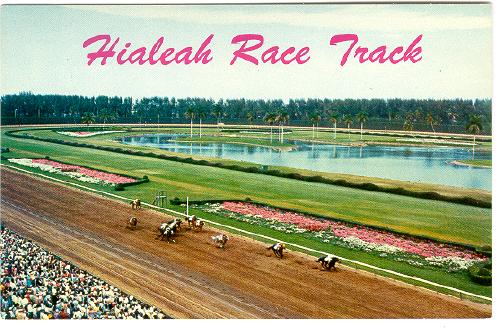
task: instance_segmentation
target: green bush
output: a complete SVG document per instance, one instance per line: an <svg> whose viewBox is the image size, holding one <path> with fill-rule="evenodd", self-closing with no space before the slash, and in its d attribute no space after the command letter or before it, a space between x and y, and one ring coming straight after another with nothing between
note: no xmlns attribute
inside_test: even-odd
<svg viewBox="0 0 500 330"><path fill-rule="evenodd" d="M493 256L492 255L492 247L489 245L483 245L485 246L478 247L476 250L477 252L485 255L489 257Z"/></svg>
<svg viewBox="0 0 500 330"><path fill-rule="evenodd" d="M179 205L183 202L177 197L174 197L176 198L170 200L170 204L173 205Z"/></svg>
<svg viewBox="0 0 500 330"><path fill-rule="evenodd" d="M479 284L484 285L491 285L492 283L492 264L490 263L486 263L484 264L477 264L472 266L468 269L469 273L469 275L473 281Z"/></svg>

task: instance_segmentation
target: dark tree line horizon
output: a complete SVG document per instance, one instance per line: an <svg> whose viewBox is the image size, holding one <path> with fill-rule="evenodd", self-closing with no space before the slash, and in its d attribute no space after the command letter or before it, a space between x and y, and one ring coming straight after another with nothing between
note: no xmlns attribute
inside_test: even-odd
<svg viewBox="0 0 500 330"><path fill-rule="evenodd" d="M357 118L365 117L364 127L370 129L424 130L429 131L464 133L471 120L479 120L483 127L481 133L491 134L491 126L492 104L491 99L405 99L398 98L384 99L340 99L328 98L290 99L286 102L280 99L265 100L261 99L220 99L202 98L146 97L134 100L130 97L89 96L48 94L44 95L23 92L18 94L10 94L1 96L1 125L16 124L80 123L84 117L98 123L142 123L146 124L169 123L188 123L193 119L208 123L273 124L273 116L288 125L309 126L313 123L320 126L331 126L335 120L339 128L345 127L349 121L352 128L359 126Z"/></svg>

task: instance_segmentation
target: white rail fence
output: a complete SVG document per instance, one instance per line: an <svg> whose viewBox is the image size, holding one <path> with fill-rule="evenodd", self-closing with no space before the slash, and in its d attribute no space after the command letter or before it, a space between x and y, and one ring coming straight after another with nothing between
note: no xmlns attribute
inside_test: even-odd
<svg viewBox="0 0 500 330"><path fill-rule="evenodd" d="M463 295L483 299L491 302L492 298L485 296L472 293L455 288L447 286L417 277L404 274L391 270L382 268L362 262L345 258L340 256L335 256L352 264L392 275L397 277L411 280L431 286L448 290L459 294L461 299ZM29 171L12 165L0 164L0 165L33 175L35 175L46 178L50 180L70 185L100 194L127 201L132 201L132 199L121 196L111 193L84 186L79 184L66 181L55 178L42 174ZM217 226L230 229L244 234L262 238L271 241L277 242L278 240L272 237L255 233L238 228L202 218L199 218L203 221ZM280 241L286 244L305 251L326 255L331 253L313 249L297 244L284 241ZM154 209L168 212L177 215L184 216L187 214L170 209L158 207L158 206L143 202L142 204Z"/></svg>

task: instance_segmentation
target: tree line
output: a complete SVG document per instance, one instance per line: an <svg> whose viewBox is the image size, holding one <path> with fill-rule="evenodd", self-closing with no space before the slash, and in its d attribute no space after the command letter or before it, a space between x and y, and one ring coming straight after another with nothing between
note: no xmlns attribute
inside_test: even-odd
<svg viewBox="0 0 500 330"><path fill-rule="evenodd" d="M393 129L464 132L472 119L480 122L483 132L491 133L491 99L404 99L398 98L384 99L292 99L285 101L278 99L269 100L257 99L228 99L157 97L134 99L130 97L102 96L93 97L73 95L38 95L27 92L16 94L2 95L1 100L2 125L13 124L58 123L80 123L84 120L99 123L187 123L195 120L210 123L238 123L279 125L328 126L350 127L355 124L375 129Z"/></svg>

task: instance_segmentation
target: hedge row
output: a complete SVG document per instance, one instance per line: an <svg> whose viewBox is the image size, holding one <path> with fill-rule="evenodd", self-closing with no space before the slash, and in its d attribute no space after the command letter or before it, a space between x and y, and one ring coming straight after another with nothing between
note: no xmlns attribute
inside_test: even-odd
<svg viewBox="0 0 500 330"><path fill-rule="evenodd" d="M125 187L136 185L149 182L149 180L148 176L144 175L142 179L135 179L137 180L133 182L123 183L116 184L114 188L117 191L123 191Z"/></svg>
<svg viewBox="0 0 500 330"><path fill-rule="evenodd" d="M296 173L285 172L277 170L268 170L253 166L232 165L204 160L196 160L191 157L187 158L162 154L157 154L153 152L147 152L116 147L95 145L87 143L68 141L60 139L36 137L25 133L21 135L14 134L20 130L6 132L6 135L19 138L31 139L77 147L82 147L108 151L130 155L148 157L168 160L197 165L214 167L250 173L257 173L296 180L321 183L370 191L381 192L425 199L442 201L485 208L492 208L492 202L483 201L469 197L455 197L443 195L436 192L421 192L408 190L400 187L384 187L371 183L356 183L341 179L332 179L317 175L313 176L309 176Z"/></svg>
<svg viewBox="0 0 500 330"><path fill-rule="evenodd" d="M489 262L487 263L474 265L469 268L469 275L473 281L479 284L484 285L491 285L492 283L492 264L493 263Z"/></svg>

